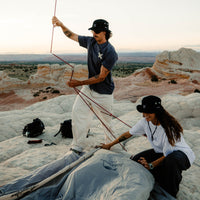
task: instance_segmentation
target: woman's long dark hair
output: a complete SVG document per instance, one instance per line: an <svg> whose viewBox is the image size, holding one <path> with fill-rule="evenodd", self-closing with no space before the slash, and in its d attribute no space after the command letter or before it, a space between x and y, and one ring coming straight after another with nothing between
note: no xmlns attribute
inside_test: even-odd
<svg viewBox="0 0 200 200"><path fill-rule="evenodd" d="M183 134L183 129L178 121L162 107L162 109L154 114L156 114L156 117L164 129L166 133L169 143L173 146L175 145L176 141L179 141L181 137L181 134Z"/></svg>

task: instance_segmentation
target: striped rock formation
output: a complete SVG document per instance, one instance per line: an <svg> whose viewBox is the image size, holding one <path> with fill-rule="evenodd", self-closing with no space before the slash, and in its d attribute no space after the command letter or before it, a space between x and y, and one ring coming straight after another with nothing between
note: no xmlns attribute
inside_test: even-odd
<svg viewBox="0 0 200 200"><path fill-rule="evenodd" d="M24 84L24 82L23 81L16 78L13 78L9 77L7 73L3 71L0 71L0 92L7 90L9 90L13 88L22 88Z"/></svg>
<svg viewBox="0 0 200 200"><path fill-rule="evenodd" d="M37 73L33 75L31 75L28 81L29 86L30 85L34 85L38 87L48 86L48 85L61 87L63 88L67 87L66 84L66 83L70 78L72 73L72 69L69 66L65 65L61 65L57 64L55 65L38 65ZM85 65L77 65L75 66L74 67L74 71L73 78L78 79L76 80L86 79L88 75L87 68L87 66Z"/></svg>
<svg viewBox="0 0 200 200"><path fill-rule="evenodd" d="M165 51L163 52L156 57L156 60L151 68L143 68L136 71L131 75L125 78L116 78L115 81L116 88L115 91L115 98L119 100L124 99L128 99L134 102L141 96L150 95L162 95L170 93L182 94L183 95L190 94L196 90L200 90L200 53L195 51L191 49L182 48L177 51L171 51L173 52ZM169 84L174 83L176 84Z"/></svg>
<svg viewBox="0 0 200 200"><path fill-rule="evenodd" d="M200 53L195 51L191 49L183 48L182 48L177 51L169 52L170 51L165 51L160 54L156 57L156 60L152 68L152 72L156 75L161 78L170 79L188 79L192 81L196 81L200 82Z"/></svg>
<svg viewBox="0 0 200 200"><path fill-rule="evenodd" d="M7 90L24 89L24 88L28 89L45 87L50 86L54 86L60 88L66 89L67 87L66 82L70 79L72 71L72 70L69 66L63 65L52 65L46 64L44 65L38 65L37 71L36 74L30 76L30 77L27 81L23 81L16 78L12 78L8 76L6 72L2 71L0 71L0 92L6 91ZM88 73L87 72L87 66L85 65L74 65L74 73L73 78L79 80L87 78Z"/></svg>

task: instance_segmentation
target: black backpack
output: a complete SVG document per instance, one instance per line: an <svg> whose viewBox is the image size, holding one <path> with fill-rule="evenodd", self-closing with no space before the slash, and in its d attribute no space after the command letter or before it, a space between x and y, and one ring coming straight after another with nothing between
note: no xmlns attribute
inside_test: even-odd
<svg viewBox="0 0 200 200"><path fill-rule="evenodd" d="M36 137L42 134L44 129L45 129L44 123L38 118L34 119L33 118L33 122L28 124L24 127L23 132L22 131L23 136L30 137Z"/></svg>
<svg viewBox="0 0 200 200"><path fill-rule="evenodd" d="M70 118L69 120L65 120L64 122L60 124L60 128L59 131L53 136L56 137L60 132L62 136L64 138L73 138L72 131L72 127L71 123L72 121Z"/></svg>

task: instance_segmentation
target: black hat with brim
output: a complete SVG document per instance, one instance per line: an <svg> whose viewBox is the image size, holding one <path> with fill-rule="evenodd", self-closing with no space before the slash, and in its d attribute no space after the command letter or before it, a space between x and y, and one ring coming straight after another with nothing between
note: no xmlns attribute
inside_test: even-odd
<svg viewBox="0 0 200 200"><path fill-rule="evenodd" d="M141 105L137 105L137 107L136 107L138 111L138 112L143 113L155 113L159 111L163 110L163 108L161 104L161 100L160 98L156 96L151 95L146 97L145 96L142 100L142 104Z"/></svg>
<svg viewBox="0 0 200 200"><path fill-rule="evenodd" d="M98 19L94 21L92 27L87 30L92 30L98 32L102 31L111 32L109 29L109 24L106 20L100 19Z"/></svg>

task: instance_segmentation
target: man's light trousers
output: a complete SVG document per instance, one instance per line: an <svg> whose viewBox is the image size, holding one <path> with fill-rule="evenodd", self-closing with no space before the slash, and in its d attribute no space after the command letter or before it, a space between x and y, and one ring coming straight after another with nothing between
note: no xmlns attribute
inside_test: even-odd
<svg viewBox="0 0 200 200"><path fill-rule="evenodd" d="M89 138L86 138L88 133L88 131L91 127L92 119L93 121L94 114L81 98L78 94L77 96L74 103L72 111L72 127L73 137L72 148L80 152L87 147L92 145ZM83 93L100 105L104 108L111 113L112 111L113 99L113 95L110 95L100 94L92 90L90 90L89 86L83 86L81 90L82 94ZM98 106L93 102L80 93L81 97L82 96L92 109L101 119L106 125L110 129L111 129L110 124L112 117L106 114L104 110ZM104 126L105 140L106 141L101 141L107 143L111 141L112 137L105 127Z"/></svg>

